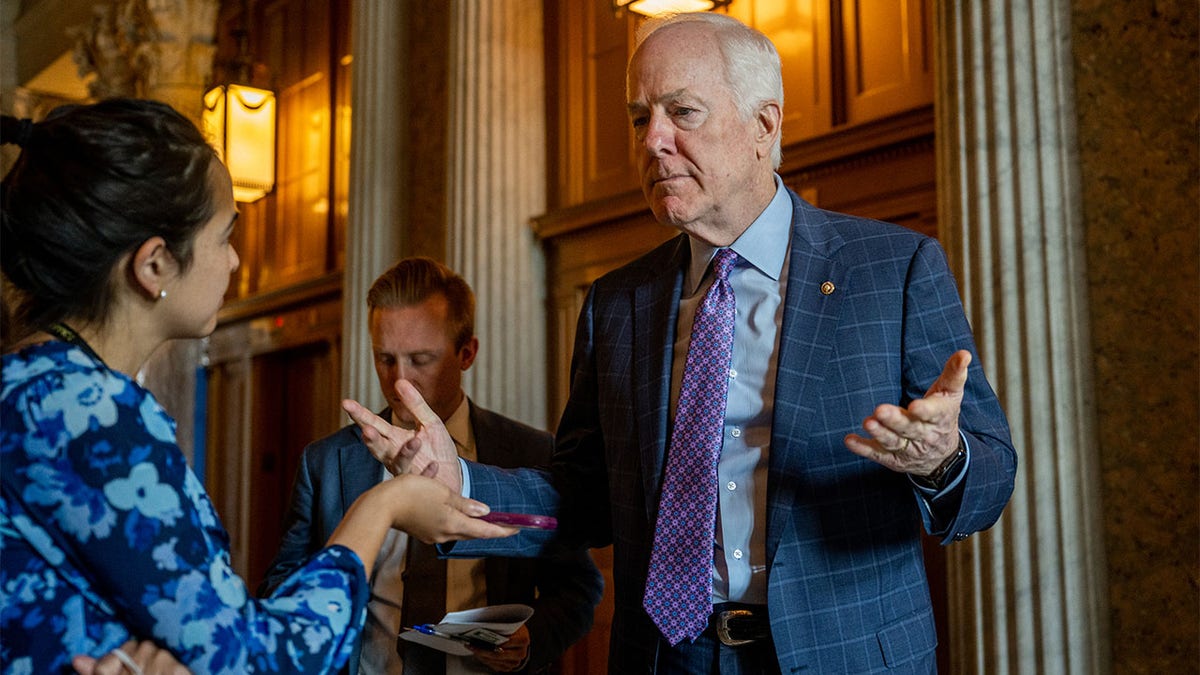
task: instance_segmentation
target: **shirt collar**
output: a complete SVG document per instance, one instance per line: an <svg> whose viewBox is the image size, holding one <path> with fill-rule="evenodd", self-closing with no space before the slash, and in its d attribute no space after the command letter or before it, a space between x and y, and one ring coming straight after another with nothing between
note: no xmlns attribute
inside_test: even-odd
<svg viewBox="0 0 1200 675"><path fill-rule="evenodd" d="M779 175L775 174L776 193L765 209L741 235L730 246L742 259L773 280L779 280L786 255L793 213L791 199ZM717 249L694 238L689 237L691 260L685 280L685 295L695 294Z"/></svg>
<svg viewBox="0 0 1200 675"><path fill-rule="evenodd" d="M473 448L473 442L470 431L469 408L468 398L464 395L459 405L448 419L444 420L444 424L451 437L460 448L460 455L463 449Z"/></svg>

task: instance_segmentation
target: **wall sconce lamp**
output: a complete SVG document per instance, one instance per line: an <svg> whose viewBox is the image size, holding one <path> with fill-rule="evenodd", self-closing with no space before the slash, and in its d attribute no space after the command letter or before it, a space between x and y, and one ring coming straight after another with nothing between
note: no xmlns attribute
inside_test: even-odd
<svg viewBox="0 0 1200 675"><path fill-rule="evenodd" d="M234 200L247 203L257 201L273 189L275 180L276 101L274 92L237 83L215 85L205 94L202 124L204 131L232 176ZM243 28L234 31L239 43L239 55L232 65L237 75L235 82L247 82L250 60L247 54L247 30Z"/></svg>
<svg viewBox="0 0 1200 675"><path fill-rule="evenodd" d="M619 17L628 11L648 16L689 12L709 11L728 6L732 0L612 0L612 7L615 15Z"/></svg>

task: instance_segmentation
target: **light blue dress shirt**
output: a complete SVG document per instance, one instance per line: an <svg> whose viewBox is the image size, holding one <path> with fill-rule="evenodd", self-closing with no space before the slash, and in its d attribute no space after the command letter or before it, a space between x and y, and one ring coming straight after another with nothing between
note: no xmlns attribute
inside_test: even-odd
<svg viewBox="0 0 1200 675"><path fill-rule="evenodd" d="M779 333L782 322L792 204L779 176L775 176L776 193L766 209L730 247L740 258L730 277L737 309L725 418L723 446L718 466L718 512L714 543L713 602L733 601L756 604L766 604L766 494ZM674 349L670 411L675 412L696 309L714 279L708 268L717 249L690 238L691 262L683 283Z"/></svg>

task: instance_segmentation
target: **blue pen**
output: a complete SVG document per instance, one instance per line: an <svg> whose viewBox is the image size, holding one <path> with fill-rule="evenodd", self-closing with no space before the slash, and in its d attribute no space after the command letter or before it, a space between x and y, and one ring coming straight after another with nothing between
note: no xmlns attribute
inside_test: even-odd
<svg viewBox="0 0 1200 675"><path fill-rule="evenodd" d="M491 642L485 639L465 634L450 634L437 630L433 624L417 624L410 629L424 634L462 643L475 648L488 651L501 651L499 644ZM497 634L486 631L490 635L494 635L502 641L508 639Z"/></svg>

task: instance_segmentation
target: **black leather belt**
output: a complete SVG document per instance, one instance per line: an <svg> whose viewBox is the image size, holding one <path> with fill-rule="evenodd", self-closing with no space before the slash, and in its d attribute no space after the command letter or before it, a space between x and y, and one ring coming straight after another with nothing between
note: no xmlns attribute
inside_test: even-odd
<svg viewBox="0 0 1200 675"><path fill-rule="evenodd" d="M739 646L771 638L770 625L766 605L748 605L736 603L720 603L714 606L705 633L715 637L723 644L729 646Z"/></svg>

